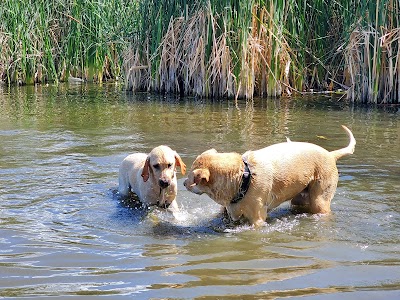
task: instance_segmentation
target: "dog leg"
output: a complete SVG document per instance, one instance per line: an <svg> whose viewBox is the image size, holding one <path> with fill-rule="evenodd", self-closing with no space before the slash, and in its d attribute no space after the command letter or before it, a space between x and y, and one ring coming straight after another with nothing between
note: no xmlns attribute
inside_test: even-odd
<svg viewBox="0 0 400 300"><path fill-rule="evenodd" d="M250 223L254 225L256 228L261 226L264 225L267 218L267 209L266 205L263 204L263 202L261 198L257 198L257 200L251 205L245 207L245 214Z"/></svg>
<svg viewBox="0 0 400 300"><path fill-rule="evenodd" d="M233 221L238 221L242 215L243 214L242 210L241 210L239 205L235 204L229 204L226 208L226 210L229 216L232 220Z"/></svg>
<svg viewBox="0 0 400 300"><path fill-rule="evenodd" d="M266 218L267 218L267 214L265 209L261 209L257 212L258 213L251 218L248 218L250 222L250 223L254 225L255 228L260 227L265 224Z"/></svg>
<svg viewBox="0 0 400 300"><path fill-rule="evenodd" d="M120 195L126 197L129 195L130 189L130 185L128 180L127 177L120 173L119 178L119 182L118 191Z"/></svg>
<svg viewBox="0 0 400 300"><path fill-rule="evenodd" d="M314 182L309 185L309 197L310 201L309 208L309 212L314 214L321 213L325 214L331 211L330 207L331 201L334 196L337 186L338 176L333 176L328 180L318 180Z"/></svg>

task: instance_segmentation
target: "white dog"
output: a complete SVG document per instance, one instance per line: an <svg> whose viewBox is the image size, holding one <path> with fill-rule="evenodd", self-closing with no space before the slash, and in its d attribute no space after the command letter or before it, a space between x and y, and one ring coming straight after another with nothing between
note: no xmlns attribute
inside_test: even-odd
<svg viewBox="0 0 400 300"><path fill-rule="evenodd" d="M119 171L119 186L118 191L123 196L128 196L130 192L135 193L141 202L148 205L157 205L164 208L168 208L174 211L179 210L176 200L177 190L176 167L179 166L183 175L186 171L186 166L183 162L178 154L169 147L161 145L155 148L147 155L143 153L137 153L127 156L122 162Z"/></svg>

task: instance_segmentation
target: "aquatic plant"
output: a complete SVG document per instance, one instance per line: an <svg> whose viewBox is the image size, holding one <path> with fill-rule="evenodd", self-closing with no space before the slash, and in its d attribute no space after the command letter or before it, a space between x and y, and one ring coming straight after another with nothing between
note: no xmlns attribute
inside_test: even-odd
<svg viewBox="0 0 400 300"><path fill-rule="evenodd" d="M17 82L21 84L52 81L66 81L70 76L100 82L107 79L120 76L121 54L128 36L132 35L134 23L132 20L137 8L135 1L109 0L76 0L72 1L54 0L50 1L44 0L2 0L0 7L0 78L7 82Z"/></svg>
<svg viewBox="0 0 400 300"><path fill-rule="evenodd" d="M132 43L132 48L126 56L126 86L133 90L143 89L194 95L205 97L236 97L251 98L255 95L268 96L278 96L285 94L343 89L347 90L348 100L375 103L399 102L398 61L399 3L391 0L369 1L342 0L334 1L319 0L315 1L276 0L226 1L139 1L141 15L148 16L139 31L140 38Z"/></svg>
<svg viewBox="0 0 400 300"><path fill-rule="evenodd" d="M353 24L352 28L345 51L346 66L345 75L349 83L348 98L353 101L365 103L398 103L400 98L400 2L391 0L378 0L376 1L361 1L360 5L352 7L357 8L355 15L357 16L357 22Z"/></svg>
<svg viewBox="0 0 400 300"><path fill-rule="evenodd" d="M142 38L132 42L132 49L126 55L126 86L133 90L147 89L165 92L173 92L204 97L232 97L251 98L255 95L266 96L277 96L310 90L324 90L331 89L337 75L337 55L332 45L339 44L342 37L328 20L340 21L335 16L341 7L333 5L329 6L323 1L272 0L268 1L238 1L161 1L156 4L146 1L140 1L139 6L142 11L141 15L150 16L145 20L158 20L150 24L145 22L140 31ZM167 11L165 6L169 7L169 14L159 13Z"/></svg>
<svg viewBox="0 0 400 300"><path fill-rule="evenodd" d="M399 51L400 29L400 3L393 0L334 0L248 0L145 0L76 0L72 1L58 0L3 0L0 6L0 74L2 80L10 83L17 82L21 84L52 81L58 82L76 78L98 82L123 77L126 89L135 91L142 90L217 98L251 98L255 96L278 96L307 92L343 90L351 101L366 103L398 103L400 98L400 62Z"/></svg>
<svg viewBox="0 0 400 300"><path fill-rule="evenodd" d="M281 94L279 81L288 82L288 72L281 71L287 69L290 62L282 26L279 21L274 19L278 14L271 5L270 11L256 1L164 1L156 2L161 6L143 1L139 4L143 11L141 15L149 16L148 20L158 20L150 26L145 21L140 31L145 37L133 41L132 48L126 55L125 73L127 86L133 90L148 89L164 92L173 92L213 98L228 97L237 97L252 98L254 94L277 96ZM166 11L163 4L168 4L170 15L160 14Z"/></svg>

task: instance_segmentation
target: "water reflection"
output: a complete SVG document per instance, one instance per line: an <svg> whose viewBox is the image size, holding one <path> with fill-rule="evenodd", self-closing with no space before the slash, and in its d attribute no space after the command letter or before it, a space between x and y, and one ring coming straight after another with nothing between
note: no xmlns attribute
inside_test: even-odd
<svg viewBox="0 0 400 300"><path fill-rule="evenodd" d="M325 297L342 299L344 294L360 298L397 298L400 283L398 274L400 206L397 201L400 157L396 148L400 140L397 108L380 110L355 107L324 96L305 99L256 99L252 101L212 101L186 98L182 99L144 94L126 94L114 85L94 86L89 85L69 86L60 85L13 88L0 87L0 268L0 297L25 297L102 295L134 297L140 299L159 298L182 299L268 299L296 297ZM332 150L347 144L347 137L340 128L340 123L350 126L357 140L356 153L338 162L340 174L339 185L332 203L332 215L326 216L295 215L286 204L270 213L266 226L256 230L245 224L231 224L220 213L219 206L206 196L198 196L185 191L182 174L178 174L178 200L182 213L180 221L162 210L145 208L121 200L116 193L118 166L126 155L133 152L149 152L155 145L166 144L177 150L188 167L197 155L208 148L241 153L290 138L294 140L312 142Z"/></svg>

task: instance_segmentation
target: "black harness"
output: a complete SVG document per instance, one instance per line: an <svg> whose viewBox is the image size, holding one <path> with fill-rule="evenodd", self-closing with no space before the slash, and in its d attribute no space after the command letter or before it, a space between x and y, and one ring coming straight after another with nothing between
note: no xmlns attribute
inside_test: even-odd
<svg viewBox="0 0 400 300"><path fill-rule="evenodd" d="M233 204L237 203L244 198L244 197L248 190L250 185L251 175L252 175L248 166L247 160L243 159L243 162L245 166L243 175L242 176L241 184L238 192L235 196L231 201L230 203Z"/></svg>

